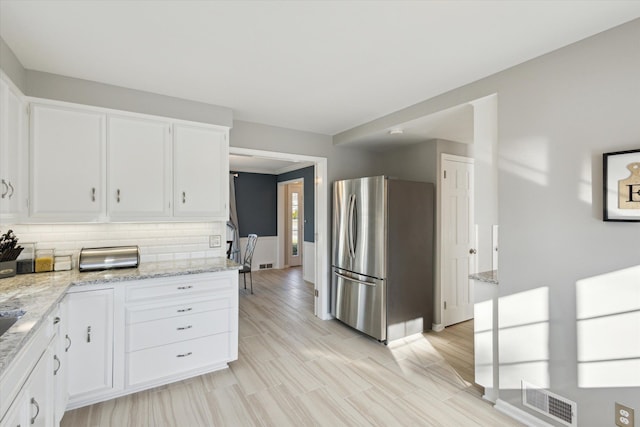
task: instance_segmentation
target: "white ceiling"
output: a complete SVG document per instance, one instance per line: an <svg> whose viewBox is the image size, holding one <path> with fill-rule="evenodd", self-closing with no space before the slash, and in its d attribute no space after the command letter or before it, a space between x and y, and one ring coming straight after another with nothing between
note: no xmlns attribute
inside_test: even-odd
<svg viewBox="0 0 640 427"><path fill-rule="evenodd" d="M366 148L375 151L386 151L404 145L408 145L432 139L441 139L470 144L474 142L474 108L469 102L460 105L396 125L390 128L368 134L358 139L353 139L348 142L349 146ZM401 133L391 133L394 131L401 131Z"/></svg>
<svg viewBox="0 0 640 427"><path fill-rule="evenodd" d="M525 1L190 1L0 0L0 34L26 68L95 81L229 107L237 119L333 135L636 18L640 16L640 1Z"/></svg>

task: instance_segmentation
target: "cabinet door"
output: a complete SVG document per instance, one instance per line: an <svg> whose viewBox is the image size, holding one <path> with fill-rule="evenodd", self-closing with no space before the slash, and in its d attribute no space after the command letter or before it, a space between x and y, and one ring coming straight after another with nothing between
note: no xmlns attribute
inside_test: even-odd
<svg viewBox="0 0 640 427"><path fill-rule="evenodd" d="M54 343L52 343L45 352L32 372L26 385L27 393L28 416L30 425L35 426L47 427L52 426L54 421L53 388L53 347Z"/></svg>
<svg viewBox="0 0 640 427"><path fill-rule="evenodd" d="M50 427L58 424L54 422L53 405L54 394L53 383L53 358L52 360L54 342L51 342L44 353L41 356L28 377L21 391L16 397L3 418L0 423L1 427L27 426L46 427Z"/></svg>
<svg viewBox="0 0 640 427"><path fill-rule="evenodd" d="M68 387L70 399L87 397L113 389L113 289L99 290L73 293L68 295L68 328L71 346L68 352Z"/></svg>
<svg viewBox="0 0 640 427"><path fill-rule="evenodd" d="M169 135L169 124L166 122L115 116L108 116L108 191L107 202L110 218L115 219L162 219L167 217L170 211L171 142Z"/></svg>
<svg viewBox="0 0 640 427"><path fill-rule="evenodd" d="M6 220L15 219L19 214L26 199L25 183L22 179L22 174L26 171L25 130L25 105L18 90L0 78L0 205L0 216Z"/></svg>
<svg viewBox="0 0 640 427"><path fill-rule="evenodd" d="M104 212L104 185L105 115L89 110L47 105L31 104L31 191L30 212L32 217L53 220L97 221Z"/></svg>
<svg viewBox="0 0 640 427"><path fill-rule="evenodd" d="M66 298L58 305L55 327L56 335L54 341L54 407L54 416L55 424L58 425L63 417L68 401L68 357L67 357L71 342L68 333L68 322L67 301Z"/></svg>
<svg viewBox="0 0 640 427"><path fill-rule="evenodd" d="M4 417L0 418L0 425L4 427L14 427L29 426L29 421L27 418L27 404L26 391L23 391L19 393L9 408Z"/></svg>
<svg viewBox="0 0 640 427"><path fill-rule="evenodd" d="M181 125L174 125L174 215L180 217L200 217L204 219L215 219L226 220L228 216L228 150L227 131L215 128Z"/></svg>

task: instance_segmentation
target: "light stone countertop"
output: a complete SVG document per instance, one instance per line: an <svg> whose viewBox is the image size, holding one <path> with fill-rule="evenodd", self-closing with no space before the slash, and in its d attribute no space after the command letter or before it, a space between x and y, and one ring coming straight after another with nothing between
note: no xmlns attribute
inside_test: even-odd
<svg viewBox="0 0 640 427"><path fill-rule="evenodd" d="M469 275L469 279L477 280L482 282L495 284L497 285L499 284L498 275L498 270L489 271L481 272Z"/></svg>
<svg viewBox="0 0 640 427"><path fill-rule="evenodd" d="M119 282L233 270L239 270L241 266L226 258L208 258L178 261L158 262L141 264L138 268L132 268L87 272L81 272L77 270L19 275L10 278L0 279L0 312L12 311L20 309L26 312L15 324L0 337L0 378L4 375L4 371L19 351L28 341L31 335L55 308L57 303L61 301L70 286L88 286Z"/></svg>

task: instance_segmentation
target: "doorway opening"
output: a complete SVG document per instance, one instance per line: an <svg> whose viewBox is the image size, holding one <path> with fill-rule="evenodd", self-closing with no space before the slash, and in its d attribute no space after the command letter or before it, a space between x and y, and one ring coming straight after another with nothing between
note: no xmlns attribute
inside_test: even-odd
<svg viewBox="0 0 640 427"><path fill-rule="evenodd" d="M314 314L321 319L328 319L332 318L330 311L328 263L327 255L329 251L328 218L329 196L327 172L327 159L323 157L310 156L295 154L234 147L229 147L229 155L282 161L293 163L306 163L314 166L313 186L314 190L314 226L312 230L307 227L307 235L313 237L306 240L313 240L307 248L306 255L301 257L301 262L306 263L312 273L309 281L313 282L315 298L314 305ZM284 254L284 236L277 246L277 252ZM302 253L305 239L298 237L298 251ZM278 196L279 202L281 197L281 190L285 187L278 184ZM278 202L277 206L279 211L284 204ZM304 231L304 224L302 224L301 230ZM278 218L284 217L278 213ZM300 220L300 212L297 216ZM279 256L279 260L285 260Z"/></svg>

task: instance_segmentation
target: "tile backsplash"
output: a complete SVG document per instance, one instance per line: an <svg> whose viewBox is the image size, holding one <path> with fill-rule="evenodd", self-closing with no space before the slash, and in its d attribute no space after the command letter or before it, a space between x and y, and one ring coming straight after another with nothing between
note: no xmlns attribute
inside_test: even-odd
<svg viewBox="0 0 640 427"><path fill-rule="evenodd" d="M65 253L72 254L74 268L76 268L80 249L84 247L97 247L138 245L140 249L141 263L146 262L225 256L226 224L222 222L204 222L200 223L112 223L90 224L27 224L3 225L2 232L12 228L20 242L35 242L38 249L55 249L56 254ZM219 248L209 248L209 235L221 235L223 245Z"/></svg>

